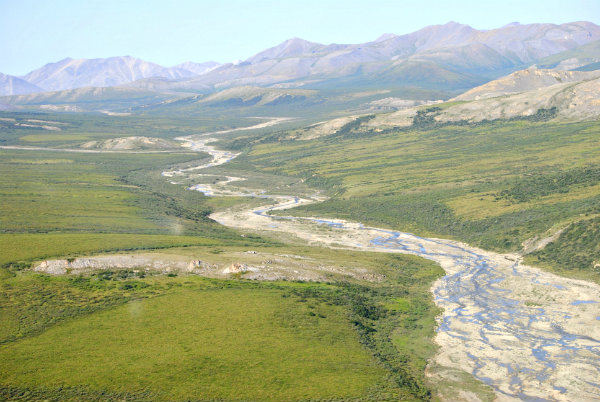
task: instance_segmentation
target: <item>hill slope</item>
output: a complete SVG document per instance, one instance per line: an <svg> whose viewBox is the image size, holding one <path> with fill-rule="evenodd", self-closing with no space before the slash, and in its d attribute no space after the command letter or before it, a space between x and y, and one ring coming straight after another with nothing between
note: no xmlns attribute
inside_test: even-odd
<svg viewBox="0 0 600 402"><path fill-rule="evenodd" d="M134 106L165 101L165 100L178 98L179 96L175 94L165 94L149 90L133 88L113 87L86 87L59 91L32 93L21 95L11 96L7 96L0 99L0 103L8 105L18 105L39 106L43 108L47 106L63 105L72 105L77 110L84 111L111 109L127 109ZM61 110L62 108L48 107L52 110Z"/></svg>
<svg viewBox="0 0 600 402"><path fill-rule="evenodd" d="M442 98L448 98L488 81L534 64L570 64L580 67L599 61L595 58L600 40L600 27L590 22L575 22L561 25L547 24L520 25L516 23L484 32L453 21L443 25L430 26L406 35L386 34L373 41L359 44L322 44L294 38L259 53L243 61L221 65L213 62L203 63L185 63L169 68L127 56L102 59L65 59L56 63L51 63L29 73L23 79L47 91L52 91L92 86L99 87L126 85L136 88L161 92L178 91L211 92L238 86L277 86L343 90L384 89L427 91L441 91Z"/></svg>
<svg viewBox="0 0 600 402"><path fill-rule="evenodd" d="M474 100L487 98L528 91L564 83L584 81L600 77L600 71L594 72L564 71L533 69L521 70L506 76L472 89L454 98L453 100Z"/></svg>
<svg viewBox="0 0 600 402"><path fill-rule="evenodd" d="M0 96L5 96L26 94L43 91L42 89L33 84L32 84L17 77L0 73Z"/></svg>
<svg viewBox="0 0 600 402"><path fill-rule="evenodd" d="M562 70L577 69L593 63L596 63L600 61L600 40L595 40L597 41L590 42L579 47L549 56L542 59L537 62L537 66L540 68L550 68Z"/></svg>
<svg viewBox="0 0 600 402"><path fill-rule="evenodd" d="M486 120L524 118L545 120L551 118L562 120L592 120L600 117L600 72L580 72L527 69L509 75L475 88L453 99L450 103L442 104L437 107L408 108L391 113L379 114L362 125L371 129L378 129L382 127L407 127L413 125L429 125L434 123L463 122L480 122Z"/></svg>
<svg viewBox="0 0 600 402"><path fill-rule="evenodd" d="M314 82L343 78L354 86L366 83L371 86L382 83L377 78L382 74L388 77L382 84L403 85L416 80L406 78L406 70L397 68L404 63L410 63L412 76L419 75L415 85L425 84L432 86L439 84L439 75L420 71L424 66L429 70L447 70L446 86L452 88L468 88L467 83L472 86L526 66L547 56L573 49L600 38L600 27L588 22L579 22L559 25L549 24L511 25L488 31L479 31L466 25L451 22L444 25L431 26L410 34L399 36L387 34L374 41L360 44L335 44L325 45L294 38L257 54L242 62L225 64L204 75L175 83L174 88L198 88L249 85L268 85L284 82L295 82L297 86L311 86ZM452 75L462 77L455 82Z"/></svg>

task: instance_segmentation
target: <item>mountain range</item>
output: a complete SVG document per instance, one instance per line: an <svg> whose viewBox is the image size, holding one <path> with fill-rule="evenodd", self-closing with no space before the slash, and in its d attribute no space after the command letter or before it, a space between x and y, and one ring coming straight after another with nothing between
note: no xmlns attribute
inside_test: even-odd
<svg viewBox="0 0 600 402"><path fill-rule="evenodd" d="M213 62L197 63L187 62L168 68L129 56L117 57L91 59L75 59L67 58L57 62L47 64L21 77L3 76L0 80L0 95L18 95L39 92L68 90L85 87L107 87L116 86L151 77L160 77L168 79L178 79L201 75L217 67L219 63ZM8 84L11 79L12 87Z"/></svg>
<svg viewBox="0 0 600 402"><path fill-rule="evenodd" d="M181 91L210 93L226 88L241 86L318 89L325 88L356 89L407 88L444 91L450 97L499 77L536 64L543 65L547 68L594 69L600 61L600 27L590 22L576 22L558 25L552 24L527 24L512 23L498 29L480 30L453 21L443 25L430 26L406 35L385 34L373 41L360 44L321 44L293 38L242 61L220 65L214 62L202 63L187 62L173 67L165 67L128 56L99 59L66 59L46 65L21 77L0 76L0 95L27 94L44 91L58 91L84 87L104 87L121 86L158 92Z"/></svg>
<svg viewBox="0 0 600 402"><path fill-rule="evenodd" d="M559 25L547 24L520 25L515 23L501 28L488 31L480 31L465 25L452 22L443 25L431 26L410 34L401 36L386 34L372 42L354 45L323 45L294 38L254 56L241 63L223 65L207 74L176 84L191 86L198 84L221 87L251 84L271 84L289 81L306 80L326 80L348 78L347 82L357 84L361 81L377 81L392 85L429 82L437 86L444 84L469 86L473 82L497 77L510 71L528 66L545 57L575 48L600 38L600 27L588 22L579 22ZM424 73L413 73L420 68ZM296 85L307 85L304 81Z"/></svg>
<svg viewBox="0 0 600 402"><path fill-rule="evenodd" d="M188 62L169 68L128 56L114 57L103 59L64 59L56 63L51 63L29 73L22 78L26 81L50 91L69 89L91 86L100 87L115 86L150 77L162 77L172 79L185 78L202 74L217 66L217 63L211 62L201 64Z"/></svg>

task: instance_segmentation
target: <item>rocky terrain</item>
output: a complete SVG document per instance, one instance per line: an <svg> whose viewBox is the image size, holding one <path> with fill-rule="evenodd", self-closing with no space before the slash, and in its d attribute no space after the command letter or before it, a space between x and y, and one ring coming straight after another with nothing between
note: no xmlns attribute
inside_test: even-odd
<svg viewBox="0 0 600 402"><path fill-rule="evenodd" d="M600 70L588 72L578 71L544 70L546 69L529 68L524 70L517 71L507 76L494 80L466 92L450 100L464 101L484 99L534 90L560 84L587 81L600 77Z"/></svg>
<svg viewBox="0 0 600 402"><path fill-rule="evenodd" d="M415 118L420 111L425 116L438 123L466 121L475 122L486 120L506 119L538 116L545 119L551 118L561 120L581 120L594 119L600 116L600 72L579 72L527 69L493 81L471 90L457 97L440 108L430 107L415 107L401 110L391 113L379 114L374 118L364 123L364 127L377 130L383 127L408 127L414 124Z"/></svg>
<svg viewBox="0 0 600 402"><path fill-rule="evenodd" d="M43 89L31 83L17 77L7 75L0 73L0 96L6 96L24 94L39 92L43 92Z"/></svg>
<svg viewBox="0 0 600 402"><path fill-rule="evenodd" d="M280 254L261 251L246 250L220 257L214 256L207 257L203 255L201 259L189 252L181 251L177 254L151 253L122 254L80 257L71 259L55 259L42 261L34 265L33 270L53 275L85 275L104 270L133 270L137 273L156 274L191 274L216 278L228 278L234 275L253 280L268 280L336 281L350 278L375 282L380 281L384 278L361 266L340 266L333 262L322 259L318 260L310 257L288 254Z"/></svg>
<svg viewBox="0 0 600 402"><path fill-rule="evenodd" d="M159 149L173 149L180 148L180 144L162 139L140 136L131 136L133 137L128 137L109 139L101 141L90 141L82 144L81 147L85 149L114 150L136 150Z"/></svg>
<svg viewBox="0 0 600 402"><path fill-rule="evenodd" d="M351 85L377 78L378 82L394 86L410 81L413 85L431 83L441 85L443 77L457 87L469 85L488 76L497 77L499 72L516 69L529 65L544 57L572 49L596 40L600 39L600 28L588 22L579 22L559 25L547 24L536 24L526 25L514 24L488 31L480 31L466 25L452 22L444 25L434 25L407 35L386 34L374 41L355 45L337 44L324 45L294 38L257 54L242 62L226 64L202 76L175 83L175 87L235 86L253 84L266 85L284 81L315 79L319 81L348 77L345 82ZM297 85L306 85L301 80Z"/></svg>

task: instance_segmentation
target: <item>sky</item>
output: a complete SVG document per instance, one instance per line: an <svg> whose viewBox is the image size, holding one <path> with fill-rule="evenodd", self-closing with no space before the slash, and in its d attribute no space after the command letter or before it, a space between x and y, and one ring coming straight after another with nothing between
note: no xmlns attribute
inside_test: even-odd
<svg viewBox="0 0 600 402"><path fill-rule="evenodd" d="M600 24L600 0L449 0L410 0L181 0L161 1L151 0L0 0L0 72L20 76L47 63L67 58L98 58L129 55L165 66L171 66L187 61L202 62L206 61L229 62L246 58L295 36L318 43L360 43L373 40L385 33L404 34L413 32L426 26L454 21L469 25L477 29L492 29L517 21L521 23L562 23L585 20Z"/></svg>

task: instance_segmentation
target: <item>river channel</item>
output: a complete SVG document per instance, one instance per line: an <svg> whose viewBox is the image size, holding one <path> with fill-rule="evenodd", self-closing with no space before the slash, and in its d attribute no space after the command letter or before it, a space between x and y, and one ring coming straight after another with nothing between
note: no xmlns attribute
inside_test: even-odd
<svg viewBox="0 0 600 402"><path fill-rule="evenodd" d="M267 206L221 211L210 216L228 227L261 232L281 232L292 235L313 244L370 251L413 254L438 262L447 274L433 284L432 290L436 304L443 309L435 340L440 349L434 360L438 366L466 371L493 389L499 401L600 401L600 287L592 283L560 277L522 263L518 255L500 254L478 249L457 241L421 237L402 232L365 226L359 223L333 219L270 216L270 211L288 209L299 205L323 201L322 197L302 197L294 195L270 195L267 190L243 189L243 178L229 177L218 184L196 184L189 188L209 196L241 196L265 198L271 204ZM209 162L190 168L162 172L172 182L204 174L206 169L225 164L238 155L210 146L211 134L180 138L185 146L195 151L209 154L212 158Z"/></svg>

